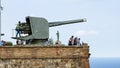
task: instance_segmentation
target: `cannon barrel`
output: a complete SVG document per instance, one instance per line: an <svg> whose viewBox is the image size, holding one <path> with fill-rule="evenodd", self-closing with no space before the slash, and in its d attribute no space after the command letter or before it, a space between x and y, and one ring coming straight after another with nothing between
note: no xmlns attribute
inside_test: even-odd
<svg viewBox="0 0 120 68"><path fill-rule="evenodd" d="M63 21L51 22L48 23L49 27L51 27L63 25L69 24L78 23L86 22L86 19L75 19L77 20L73 20Z"/></svg>

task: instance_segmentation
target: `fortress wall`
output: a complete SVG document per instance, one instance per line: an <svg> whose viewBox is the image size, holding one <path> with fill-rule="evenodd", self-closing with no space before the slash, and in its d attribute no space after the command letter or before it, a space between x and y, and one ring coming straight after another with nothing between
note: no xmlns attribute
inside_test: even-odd
<svg viewBox="0 0 120 68"><path fill-rule="evenodd" d="M0 47L0 68L90 68L89 65L89 47L87 45L83 45L81 46L16 46L6 47L8 46L4 47Z"/></svg>

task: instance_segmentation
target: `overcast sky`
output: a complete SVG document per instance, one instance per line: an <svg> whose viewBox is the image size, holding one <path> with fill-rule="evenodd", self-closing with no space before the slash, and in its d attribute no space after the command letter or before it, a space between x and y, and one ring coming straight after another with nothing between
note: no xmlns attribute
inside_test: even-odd
<svg viewBox="0 0 120 68"><path fill-rule="evenodd" d="M86 42L89 44L90 48L91 57L120 57L120 29L120 0L2 0L2 5L3 9L2 14L2 33L5 33L5 36L1 38L4 40L13 42L16 41L10 38L14 35L15 37L15 31L13 31L11 30L16 28L15 27L18 21L20 21L24 22L26 16L43 17L47 19L49 21L61 21L75 19L79 19L86 18L87 20L87 22L74 24L66 25L55 27L50 28L50 38L51 36L54 40L55 42L56 38L56 34L57 30L59 31L60 35L60 39L62 43L67 45L69 37L72 35L73 35L76 37L80 37L81 39L81 41Z"/></svg>

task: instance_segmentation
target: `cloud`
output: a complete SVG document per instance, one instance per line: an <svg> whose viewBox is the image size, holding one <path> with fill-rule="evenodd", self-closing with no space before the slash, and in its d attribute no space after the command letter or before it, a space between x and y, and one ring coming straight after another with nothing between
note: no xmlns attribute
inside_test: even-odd
<svg viewBox="0 0 120 68"><path fill-rule="evenodd" d="M97 35L99 33L97 31L91 30L79 30L81 31L77 31L76 34L76 35L80 36L84 36L93 35Z"/></svg>

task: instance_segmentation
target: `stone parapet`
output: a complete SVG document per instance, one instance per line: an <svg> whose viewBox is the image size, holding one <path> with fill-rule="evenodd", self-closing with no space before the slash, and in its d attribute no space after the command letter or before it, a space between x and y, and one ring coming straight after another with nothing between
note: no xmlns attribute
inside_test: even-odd
<svg viewBox="0 0 120 68"><path fill-rule="evenodd" d="M59 68L57 67L62 68L89 68L89 47L87 45L83 45L81 46L10 46L0 47L0 68L28 68Z"/></svg>

